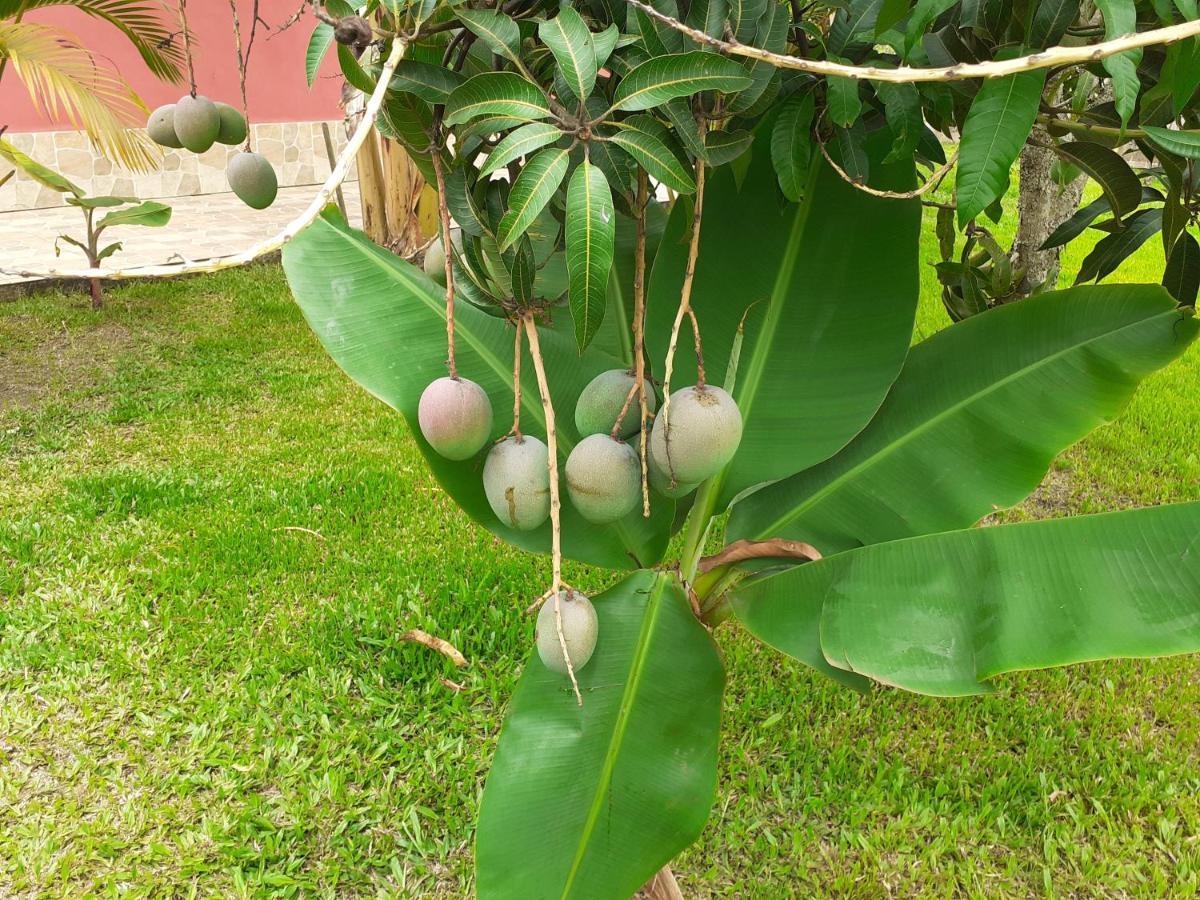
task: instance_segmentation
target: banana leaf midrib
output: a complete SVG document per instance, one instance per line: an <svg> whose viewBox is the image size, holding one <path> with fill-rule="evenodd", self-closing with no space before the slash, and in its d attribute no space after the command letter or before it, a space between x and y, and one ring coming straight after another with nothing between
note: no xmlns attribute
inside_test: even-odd
<svg viewBox="0 0 1200 900"><path fill-rule="evenodd" d="M861 472L928 431L941 422L989 395L1034 371L1101 340L1112 338L1129 329L1142 327L1161 318L1182 315L1179 309L1173 308L1087 338L1020 368L950 406L881 448L835 478L770 524L756 532L757 539L764 539L775 534L798 518L805 512Z"/></svg>

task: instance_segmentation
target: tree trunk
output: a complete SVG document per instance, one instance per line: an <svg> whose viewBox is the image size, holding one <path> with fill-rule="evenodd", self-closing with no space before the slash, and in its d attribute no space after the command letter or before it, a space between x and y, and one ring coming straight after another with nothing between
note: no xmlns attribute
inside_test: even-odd
<svg viewBox="0 0 1200 900"><path fill-rule="evenodd" d="M1018 205L1018 227L1012 254L1015 266L1025 268L1024 276L1018 288L1021 295L1027 295L1044 282L1051 288L1057 285L1060 270L1061 248L1041 250L1040 246L1057 227L1074 213L1082 195L1085 179L1081 176L1062 188L1052 179L1052 167L1056 157L1052 151L1026 144L1020 157ZM1050 143L1050 136L1038 125L1032 135L1041 143Z"/></svg>
<svg viewBox="0 0 1200 900"><path fill-rule="evenodd" d="M634 896L633 900L684 900L679 888L669 865L658 871Z"/></svg>

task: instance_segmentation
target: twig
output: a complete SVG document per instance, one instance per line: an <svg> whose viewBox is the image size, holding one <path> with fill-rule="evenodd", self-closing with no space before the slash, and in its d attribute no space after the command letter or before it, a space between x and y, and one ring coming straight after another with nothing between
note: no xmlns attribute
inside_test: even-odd
<svg viewBox="0 0 1200 900"><path fill-rule="evenodd" d="M440 147L436 142L432 142L430 156L436 179L440 225L444 257L444 267L446 283L446 322L448 355L447 362L451 379L458 379L456 364L454 322L455 287L452 260L453 252L451 244L450 218L446 196L446 185Z"/></svg>
<svg viewBox="0 0 1200 900"><path fill-rule="evenodd" d="M258 0L255 0L253 13L255 18L251 28L251 35L244 54L241 39L241 32L237 4L237 0L229 0L232 16L236 55L240 79L240 91L246 127L246 138L244 149L248 153L251 149L251 132L246 87L248 62L250 50L257 25L258 11Z"/></svg>
<svg viewBox="0 0 1200 900"><path fill-rule="evenodd" d="M513 424L510 432L519 442L522 438L520 427L521 403L521 355L523 330L521 325L518 321L515 325L513 375L513 392L514 396L513 415Z"/></svg>
<svg viewBox="0 0 1200 900"><path fill-rule="evenodd" d="M465 689L464 685L444 677L439 677L439 682L444 686L456 693L460 693Z"/></svg>
<svg viewBox="0 0 1200 900"><path fill-rule="evenodd" d="M567 647L562 627L561 608L562 579L561 572L561 510L557 461L557 441L554 412L535 323L531 312L525 311L522 318L529 340L529 348L535 371L544 412L547 436L549 485L550 491L550 513L552 532L552 584L550 590L554 601L556 626L560 645L578 705L582 707L582 698Z"/></svg>
<svg viewBox="0 0 1200 900"><path fill-rule="evenodd" d="M39 278L103 278L112 280L213 272L244 265L261 256L278 250L317 218L336 190L346 178L357 152L371 132L396 66L404 54L407 44L398 40L393 43L391 53L380 72L376 88L367 103L364 114L330 174L307 208L276 234L257 243L239 253L204 261L183 260L181 264L147 265L108 270L100 268L35 270L0 266L0 273L22 277Z"/></svg>
<svg viewBox="0 0 1200 900"><path fill-rule="evenodd" d="M639 447L643 509L643 518L651 517L648 481L648 450L647 425L649 417L646 387L645 358L645 319L646 311L645 282L647 237L646 232L646 211L649 200L648 176L645 170L638 166L638 183L635 248L634 295L634 333L635 375L638 391L640 424Z"/></svg>
<svg viewBox="0 0 1200 900"><path fill-rule="evenodd" d="M191 48L190 30L187 19L186 8L186 0L179 0L178 5L181 23L181 27L190 86L190 94L194 99L197 95L197 86L194 73L193 56Z"/></svg>
<svg viewBox="0 0 1200 900"><path fill-rule="evenodd" d="M816 142L824 159L842 179L857 189L872 196L893 199L915 199L936 188L950 171L958 159L957 149L945 163L932 173L927 181L919 187L911 191L899 192L873 188L855 179L833 159L826 149L825 142L818 138Z"/></svg>
<svg viewBox="0 0 1200 900"><path fill-rule="evenodd" d="M282 526L273 530L278 531L298 532L308 534L317 538L324 542L326 539L323 535L316 531L302 526Z"/></svg>
<svg viewBox="0 0 1200 900"><path fill-rule="evenodd" d="M717 567L758 558L798 559L808 561L814 561L822 558L821 553L809 543L782 539L755 541L741 539L730 544L717 553L700 559L697 570L701 574L708 572Z"/></svg>
<svg viewBox="0 0 1200 900"><path fill-rule="evenodd" d="M400 641L417 643L439 652L453 662L455 666L461 668L467 666L468 662L458 649L448 642L419 629L412 629L399 636Z"/></svg>
<svg viewBox="0 0 1200 900"><path fill-rule="evenodd" d="M892 68L847 65L824 60L815 60L771 52L733 40L716 38L664 14L641 0L625 0L631 5L696 42L736 56L759 60L774 66L820 75L896 83L937 82L959 81L975 78L996 78L1028 71L1096 61L1134 49L1177 42L1200 34L1200 19L1139 33L1133 33L1093 45L1052 47L1026 56L980 63L960 63L947 67L926 68L903 66Z"/></svg>
<svg viewBox="0 0 1200 900"><path fill-rule="evenodd" d="M671 380L677 343L683 319L690 310L690 299L699 247L705 183L705 166L702 160L696 160L696 185L689 246L679 306L672 326L664 369L664 397L661 415L664 443L672 489L677 484L670 452L669 412L671 393Z"/></svg>

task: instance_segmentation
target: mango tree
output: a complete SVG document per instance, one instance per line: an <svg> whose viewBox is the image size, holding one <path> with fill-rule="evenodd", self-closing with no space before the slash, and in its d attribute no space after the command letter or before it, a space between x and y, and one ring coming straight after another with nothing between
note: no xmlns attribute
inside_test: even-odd
<svg viewBox="0 0 1200 900"><path fill-rule="evenodd" d="M406 146L440 196L440 237L421 268L375 245L330 209L283 251L293 294L327 351L354 380L404 416L443 489L480 525L519 548L551 556L547 592L529 601L531 648L483 795L475 848L480 897L628 897L699 835L714 800L724 671L716 639L721 622L738 623L771 647L857 690L880 684L945 696L981 693L1002 672L1118 656L1144 656L1200 650L1200 504L976 528L980 519L1029 495L1060 451L1120 413L1143 378L1177 358L1197 335L1194 170L1200 135L1187 131L1200 72L1196 41L1096 52L1035 53L1043 47L1196 18L1187 3L1020 3L860 0L814 9L761 0L438 3L378 2L366 10L381 59L404 45L377 125ZM1067 226L1061 240L1102 229L1080 281L1100 280L1153 231L1163 232L1167 285L1082 285L1006 303L1016 275L980 216L999 217L1014 161L1038 120L1103 193ZM955 324L914 345L923 204L932 208L944 256L937 270ZM1045 80L1110 80L1112 109L1043 104ZM612 587L589 599L562 580L563 557L614 571ZM379 60L342 53L346 76L363 92L377 89ZM1003 66L968 81L960 64L1008 57ZM1133 136L1142 152L1136 167L1107 145Z"/></svg>

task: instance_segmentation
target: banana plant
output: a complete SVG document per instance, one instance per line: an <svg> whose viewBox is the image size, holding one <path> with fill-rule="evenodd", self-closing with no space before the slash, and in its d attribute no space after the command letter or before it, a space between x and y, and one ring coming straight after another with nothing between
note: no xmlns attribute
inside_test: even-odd
<svg viewBox="0 0 1200 900"><path fill-rule="evenodd" d="M618 5L377 5L376 29L407 40L408 53L388 83L380 128L407 146L439 192L442 233L419 267L375 245L329 208L282 252L293 296L322 345L349 376L404 417L443 490L478 524L520 549L549 556L549 591L531 600L531 653L512 700L480 806L475 852L479 897L628 897L699 835L714 801L725 674L718 642L724 630L740 626L777 651L857 690L882 685L938 696L981 694L1004 672L1115 657L1200 651L1200 503L1031 523L977 527L981 519L1033 492L1060 451L1121 413L1142 379L1174 361L1197 336L1194 311L1158 284L1086 284L1001 305L982 303L930 338L912 343L919 288L922 165L941 165L924 102L941 103L940 123L966 114L975 96L1007 170L1036 114L1042 73L1000 87L910 91L787 74L761 61L729 58L695 34L727 35L779 53L819 44L827 57L862 61L893 47L891 62L910 60L923 35L955 28L966 7L849 3L818 27L779 4ZM971 223L1007 189L991 153L982 158L965 140L956 201L938 229ZM562 581L562 557L612 571L610 588L588 599ZM1065 9L1032 19L1042 47L1058 39L1073 19ZM374 90L381 70L368 56L348 78L362 90ZM1019 26L981 20L992 40Z"/></svg>

